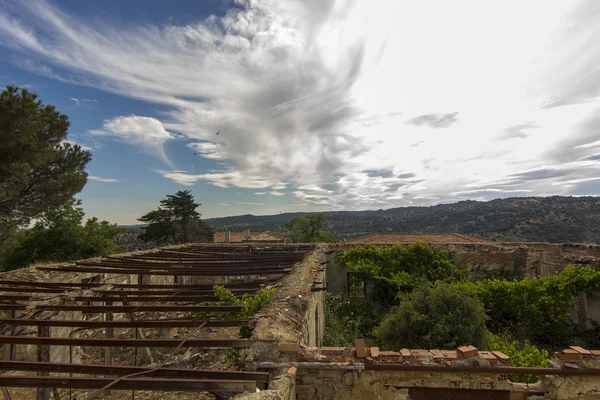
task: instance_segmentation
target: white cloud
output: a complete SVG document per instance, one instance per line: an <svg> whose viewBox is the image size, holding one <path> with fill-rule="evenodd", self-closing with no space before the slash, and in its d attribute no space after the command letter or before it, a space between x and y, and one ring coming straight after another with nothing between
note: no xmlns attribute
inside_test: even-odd
<svg viewBox="0 0 600 400"><path fill-rule="evenodd" d="M84 103L97 103L99 102L95 99L91 99L83 98L80 99L73 97L69 99L73 101L77 104Z"/></svg>
<svg viewBox="0 0 600 400"><path fill-rule="evenodd" d="M264 206L264 203L248 202L234 202L234 204L241 205L247 205L260 206Z"/></svg>
<svg viewBox="0 0 600 400"><path fill-rule="evenodd" d="M25 2L0 10L0 44L27 55L23 68L57 79L72 81L169 108L160 120L138 116L118 117L91 133L118 138L166 161L172 169L156 171L166 178L187 186L203 181L222 188L235 186L277 196L288 187L300 201L327 208L363 208L432 203L469 198L485 199L516 194L577 194L578 184L575 180L592 178L599 168L593 163L600 125L594 118L600 109L600 45L597 0L566 2L540 0L483 2L474 0L406 2L383 0L374 8L368 0L336 1L267 0L240 2L223 16L181 25L150 26L132 23L127 27L75 17L44 2ZM205 158L230 161L225 171L197 174L173 168L166 157L163 144L174 136L170 132L181 132L193 142L187 145ZM539 175L543 169L560 169L562 174Z"/></svg>
<svg viewBox="0 0 600 400"><path fill-rule="evenodd" d="M110 183L121 182L117 179L113 178L106 178L98 176L90 175L88 175L88 179L91 180L106 183Z"/></svg>
<svg viewBox="0 0 600 400"><path fill-rule="evenodd" d="M229 207L232 205L225 203L220 203L220 206L224 206Z"/></svg>
<svg viewBox="0 0 600 400"><path fill-rule="evenodd" d="M581 145L575 146L575 148L589 148L596 147L600 146L600 140L598 140L594 142Z"/></svg>
<svg viewBox="0 0 600 400"><path fill-rule="evenodd" d="M172 164L168 158L164 150L164 143L169 140L175 138L172 134L165 130L162 124L158 119L131 115L118 117L104 121L103 128L98 130L91 130L87 133L94 135L111 137L138 147L148 154L158 157L171 166Z"/></svg>
<svg viewBox="0 0 600 400"><path fill-rule="evenodd" d="M275 191L271 191L269 194L273 196L283 196L286 194L281 192Z"/></svg>
<svg viewBox="0 0 600 400"><path fill-rule="evenodd" d="M225 147L222 143L208 142L197 142L187 144L187 148L188 147L198 153L205 158L219 160L223 160L228 158L225 151Z"/></svg>

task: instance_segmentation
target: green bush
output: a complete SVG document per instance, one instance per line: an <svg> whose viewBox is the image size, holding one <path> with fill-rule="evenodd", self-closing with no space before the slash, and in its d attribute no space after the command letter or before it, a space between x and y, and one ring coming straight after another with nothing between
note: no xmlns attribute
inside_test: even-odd
<svg viewBox="0 0 600 400"><path fill-rule="evenodd" d="M490 334L488 338L487 349L489 350L500 351L511 358L512 367L540 367L544 368L548 366L549 354L546 350L537 348L527 340L520 342L517 340L512 340L506 332L498 335ZM512 381L517 382L534 383L538 381L537 376L531 375L512 375L508 377Z"/></svg>
<svg viewBox="0 0 600 400"><path fill-rule="evenodd" d="M487 313L489 317L488 326L492 332L498 333L510 328L513 335L522 340L529 339L537 343L542 343L551 347L558 347L571 344L574 330L569 327L568 319L573 307L575 298L579 293L600 290L600 272L597 268L566 266L563 271L542 278L517 280L489 280L461 283L456 286L474 291L483 302Z"/></svg>
<svg viewBox="0 0 600 400"><path fill-rule="evenodd" d="M374 335L383 349L397 351L402 348L456 348L463 345L473 345L479 347L485 345L488 333L486 326L487 317L484 310L483 304L472 291L438 281L433 287L428 284L420 286L410 293L400 295L400 304L394 307L374 331Z"/></svg>
<svg viewBox="0 0 600 400"><path fill-rule="evenodd" d="M357 338L363 338L370 339L374 328L380 323L385 311L384 307L380 304L372 300L366 299L356 299L348 298L344 296L326 293L324 302L325 318L324 344L328 346L345 346L353 342Z"/></svg>
<svg viewBox="0 0 600 400"><path fill-rule="evenodd" d="M241 306L242 310L238 312L199 312L194 314L200 318L212 316L223 319L229 319L244 320L255 314L263 305L267 303L269 299L277 290L277 288L268 289L264 288L260 290L253 295L246 293L241 297L238 297L228 289L222 286L216 285L213 288L215 292L214 294L218 299L217 301L203 302L203 305L237 306Z"/></svg>
<svg viewBox="0 0 600 400"><path fill-rule="evenodd" d="M367 274L376 280L384 282L402 291L407 291L427 281L431 282L442 281L451 282L464 281L468 276L468 270L457 268L447 251L435 249L422 243L417 243L407 246L398 244L390 246L380 246L370 245L354 247L338 255L339 264Z"/></svg>

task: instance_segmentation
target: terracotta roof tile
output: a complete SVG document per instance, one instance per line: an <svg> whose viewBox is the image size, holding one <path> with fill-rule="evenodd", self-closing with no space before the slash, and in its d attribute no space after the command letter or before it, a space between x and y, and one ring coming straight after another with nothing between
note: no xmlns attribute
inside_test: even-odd
<svg viewBox="0 0 600 400"><path fill-rule="evenodd" d="M486 240L455 233L380 233L378 234L373 234L349 240L344 243L351 244L385 244L422 242L427 244L438 243L488 243Z"/></svg>

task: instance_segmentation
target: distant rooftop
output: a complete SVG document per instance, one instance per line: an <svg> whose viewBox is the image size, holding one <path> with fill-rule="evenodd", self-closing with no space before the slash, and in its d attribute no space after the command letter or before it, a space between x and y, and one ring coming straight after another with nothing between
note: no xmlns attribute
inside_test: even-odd
<svg viewBox="0 0 600 400"><path fill-rule="evenodd" d="M285 239L284 235L280 233L267 231L265 232L245 232L243 231L239 232L231 231L230 233L229 231L230 237L229 243L254 242L262 242L279 243L283 243ZM226 232L216 232L213 239L214 243L226 243Z"/></svg>
<svg viewBox="0 0 600 400"><path fill-rule="evenodd" d="M480 239L456 233L377 233L349 240L344 243L353 244L383 244L406 243L422 242L427 244L440 243L487 243L487 241Z"/></svg>

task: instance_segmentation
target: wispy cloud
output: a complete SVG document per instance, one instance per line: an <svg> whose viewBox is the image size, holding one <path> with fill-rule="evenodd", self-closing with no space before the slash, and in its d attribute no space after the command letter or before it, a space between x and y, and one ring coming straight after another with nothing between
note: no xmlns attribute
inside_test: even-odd
<svg viewBox="0 0 600 400"><path fill-rule="evenodd" d="M232 205L230 204L224 203L220 203L220 206L230 207Z"/></svg>
<svg viewBox="0 0 600 400"><path fill-rule="evenodd" d="M106 183L110 183L121 182L117 179L113 178L108 178L97 176L92 175L88 175L88 179L91 180Z"/></svg>
<svg viewBox="0 0 600 400"><path fill-rule="evenodd" d="M97 103L99 102L95 99L91 99L83 98L79 99L74 97L72 97L69 99L73 101L77 104L86 103Z"/></svg>
<svg viewBox="0 0 600 400"><path fill-rule="evenodd" d="M197 142L187 144L187 148L188 147L196 152L195 153L205 158L219 160L223 160L228 158L226 153L224 144L220 143L210 142Z"/></svg>
<svg viewBox="0 0 600 400"><path fill-rule="evenodd" d="M600 50L597 0L550 2L543 0L501 3L432 0L429 7L417 2L382 1L376 8L367 0L350 1L239 1L222 16L181 24L155 26L132 23L126 26L71 15L51 3L13 0L0 10L0 44L22 55L19 65L27 70L59 80L89 86L161 106L160 120L131 114L110 119L90 134L127 143L164 161L169 167L155 171L165 178L189 186L202 181L221 188L240 187L279 197L285 188L302 204L339 209L434 203L465 198L485 199L530 190L534 194L565 194L596 190L573 180L591 178L598 172L597 147L599 123L593 117L600 109ZM188 147L204 158L227 162L222 171L191 173L188 166L171 163L165 152L165 142L175 138L178 131L189 139ZM562 105L540 109L541 104Z"/></svg>

